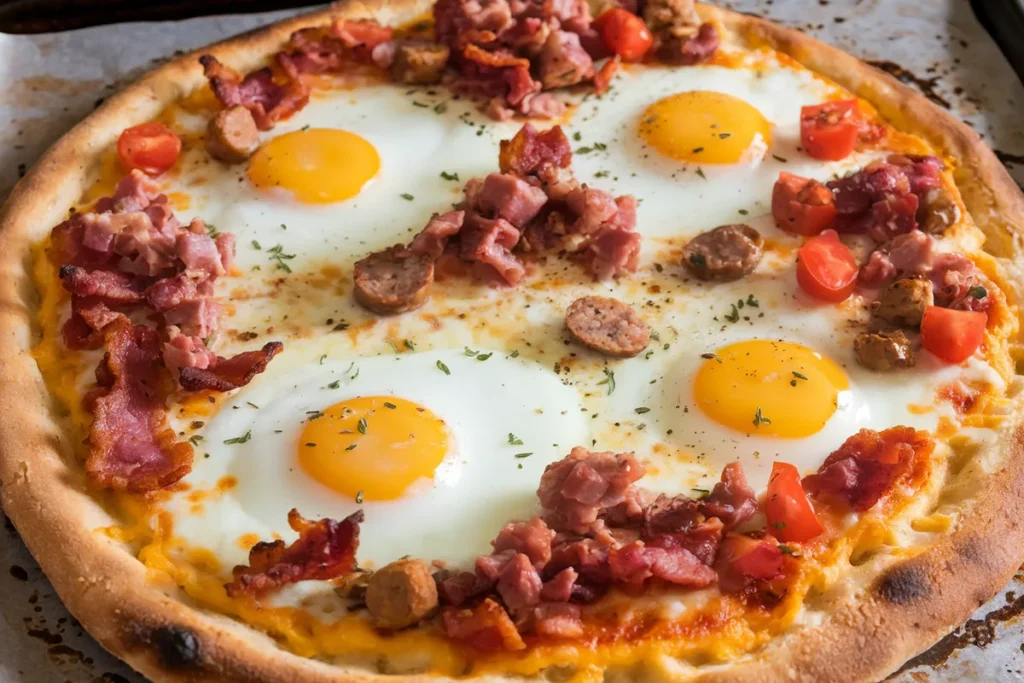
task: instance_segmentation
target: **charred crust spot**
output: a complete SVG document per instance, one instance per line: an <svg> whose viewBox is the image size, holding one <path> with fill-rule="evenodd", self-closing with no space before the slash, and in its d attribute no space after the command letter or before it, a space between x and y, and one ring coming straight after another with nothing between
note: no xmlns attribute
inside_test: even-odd
<svg viewBox="0 0 1024 683"><path fill-rule="evenodd" d="M931 591L927 577L922 569L915 565L906 564L893 568L881 577L876 587L878 594L889 603L902 606L908 605L928 597Z"/></svg>
<svg viewBox="0 0 1024 683"><path fill-rule="evenodd" d="M174 670L199 668L201 661L201 650L200 641L190 629L174 626L165 626L153 630L150 636L150 642L155 649L160 663L167 668Z"/></svg>

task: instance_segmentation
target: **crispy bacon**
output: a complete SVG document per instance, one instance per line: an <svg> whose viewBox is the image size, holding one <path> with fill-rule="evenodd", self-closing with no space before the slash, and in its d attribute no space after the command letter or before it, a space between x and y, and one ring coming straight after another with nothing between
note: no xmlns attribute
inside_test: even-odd
<svg viewBox="0 0 1024 683"><path fill-rule="evenodd" d="M785 575L785 559L777 543L770 536L760 539L729 532L722 540L714 566L717 573L721 590L729 593L738 592L758 581L768 581L780 578Z"/></svg>
<svg viewBox="0 0 1024 683"><path fill-rule="evenodd" d="M608 90L621 64L619 57L615 56L614 58L609 59L603 64L594 77L594 88L595 94L600 95Z"/></svg>
<svg viewBox="0 0 1024 683"><path fill-rule="evenodd" d="M582 447L575 447L565 458L547 466L541 480L537 493L540 502L545 511L545 520L551 528L576 533L587 533L598 518L600 512L623 502L629 494L633 483L644 475L645 470L632 453L591 452Z"/></svg>
<svg viewBox="0 0 1024 683"><path fill-rule="evenodd" d="M330 580L350 574L356 567L356 553L359 543L359 526L363 519L363 511L357 511L340 522L327 518L314 522L304 519L294 507L288 514L289 525L300 537L289 545L282 540L259 543L250 550L248 565L233 568L234 580L225 587L231 597L245 595L258 597L287 584L308 580Z"/></svg>
<svg viewBox="0 0 1024 683"><path fill-rule="evenodd" d="M247 385L256 375L262 373L273 357L283 350L283 344L279 342L268 342L260 350L240 353L230 358L217 357L217 362L208 368L190 367L181 367L179 381L184 389L191 391L207 390L228 391Z"/></svg>
<svg viewBox="0 0 1024 683"><path fill-rule="evenodd" d="M276 54L276 60L283 71L292 79L297 79L303 74L316 74L340 71L344 66L349 53L348 47L343 40L323 33L320 29L310 28L293 32L289 42L289 49Z"/></svg>
<svg viewBox="0 0 1024 683"><path fill-rule="evenodd" d="M344 44L349 47L362 46L370 50L393 39L394 30L390 27L381 26L376 20L370 19L351 20L347 19L338 19L331 25L331 32Z"/></svg>
<svg viewBox="0 0 1024 683"><path fill-rule="evenodd" d="M803 487L809 493L844 505L856 511L863 511L872 507L903 478L913 472L915 462L928 459L934 447L934 442L928 433L904 426L899 426L880 431L863 429L849 438L827 458L815 474L808 475L803 480Z"/></svg>
<svg viewBox="0 0 1024 683"><path fill-rule="evenodd" d="M614 579L622 583L639 585L651 578L657 578L674 584L692 587L705 587L717 581L717 574L708 567L696 556L683 547L662 548L658 547L648 547L643 543L638 541L631 544L611 550L608 561Z"/></svg>
<svg viewBox="0 0 1024 683"><path fill-rule="evenodd" d="M560 126L555 126L539 134L531 124L526 124L511 140L502 140L500 144L499 166L501 173L511 173L521 176L536 174L546 167L555 167L566 168L571 164L572 154L568 140Z"/></svg>
<svg viewBox="0 0 1024 683"><path fill-rule="evenodd" d="M468 60L482 67L499 69L504 68L520 68L529 70L530 64L528 59L518 57L507 51L487 51L474 44L467 44L463 50L463 57Z"/></svg>
<svg viewBox="0 0 1024 683"><path fill-rule="evenodd" d="M308 101L309 93L308 88L302 80L290 78L283 84L275 82L271 69L265 68L249 73L243 78L234 70L224 65L211 55L206 54L199 58L212 89L224 108L241 105L249 109L260 130L269 130L278 121L291 115L302 108Z"/></svg>
<svg viewBox="0 0 1024 683"><path fill-rule="evenodd" d="M447 637L478 650L486 651L521 650L526 647L513 622L503 607L489 597L472 609L464 609L453 607L444 607L441 612L442 623Z"/></svg>
<svg viewBox="0 0 1024 683"><path fill-rule="evenodd" d="M733 529L749 519L756 513L758 508L754 491L748 485L740 463L734 462L726 466L723 470L720 482L716 484L709 496L701 503L705 513L708 517L716 517L722 520L727 531Z"/></svg>
<svg viewBox="0 0 1024 683"><path fill-rule="evenodd" d="M59 274L63 287L75 297L90 297L109 305L127 305L141 303L144 299L145 281L127 274L111 271L95 270L91 272L77 266L67 265L60 268Z"/></svg>
<svg viewBox="0 0 1024 683"><path fill-rule="evenodd" d="M86 402L94 417L88 439L90 449L84 469L94 482L103 487L136 492L142 492L164 487L178 480L191 470L193 451L191 444L177 442L174 431L166 423L165 404L173 383L160 361L159 341L155 331L143 326L134 326L123 315L106 326L104 334L105 357L96 374L101 387L88 396Z"/></svg>

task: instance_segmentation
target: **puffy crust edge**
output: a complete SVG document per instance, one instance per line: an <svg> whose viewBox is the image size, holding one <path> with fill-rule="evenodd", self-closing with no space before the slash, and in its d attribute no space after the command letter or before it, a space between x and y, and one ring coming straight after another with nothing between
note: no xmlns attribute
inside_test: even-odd
<svg viewBox="0 0 1024 683"><path fill-rule="evenodd" d="M54 415L59 415L29 350L37 332L32 313L37 300L29 277L31 244L42 237L83 193L94 163L125 127L147 120L205 83L195 52L161 66L108 101L56 143L17 186L0 214L0 419L0 501L68 608L103 646L152 679L163 681L386 681L391 677L350 672L280 650L269 638L227 618L197 610L147 584L145 568L120 545L86 527L82 520L102 518ZM779 638L748 659L699 673L701 681L852 680L880 678L947 632L1003 586L1020 563L1024 537L1024 451L1024 429L1018 411L1000 446L1002 467L988 476L990 487L976 503L967 522L918 557L889 567L859 599L833 613L827 623ZM703 6L700 12L755 44L767 44L841 84L868 101L899 128L916 133L961 162L955 178L970 213L987 236L990 252L1011 259L1022 253L1024 198L993 154L970 129L894 79L821 42L757 18ZM403 24L430 8L431 0L350 0L333 7L280 22L202 50L241 70L256 68L283 45L292 31L336 17L375 17L383 23Z"/></svg>

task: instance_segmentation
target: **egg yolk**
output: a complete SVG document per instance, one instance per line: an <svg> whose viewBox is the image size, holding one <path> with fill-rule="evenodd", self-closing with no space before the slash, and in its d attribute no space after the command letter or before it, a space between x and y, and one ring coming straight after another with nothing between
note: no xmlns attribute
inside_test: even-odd
<svg viewBox="0 0 1024 683"><path fill-rule="evenodd" d="M736 163L745 158L757 138L761 138L759 149L765 152L771 141L770 124L758 110L743 100L726 94L709 91L689 91L665 97L651 105L642 114L639 131L642 138L661 153L675 160L696 163L723 164Z"/></svg>
<svg viewBox="0 0 1024 683"><path fill-rule="evenodd" d="M248 172L251 180L258 187L268 189L278 187L290 191L298 201L306 203L329 203L342 201L357 195L368 181L376 176L380 167L380 157L373 145L365 139L351 132L333 129L308 129L287 133L273 138L257 150L250 159Z"/></svg>
<svg viewBox="0 0 1024 683"><path fill-rule="evenodd" d="M727 427L744 433L789 438L807 437L820 431L838 407L840 393L849 390L849 382L843 370L832 360L802 345L784 341L750 340L729 345L718 350L702 364L697 373L693 387L696 403L700 410L711 419Z"/></svg>
<svg viewBox="0 0 1024 683"><path fill-rule="evenodd" d="M304 426L298 446L299 461L304 470L319 482L343 495L362 501L399 499L416 481L424 478L431 479L449 450L449 434L446 423L426 408L405 399L379 396L354 398L337 403L319 413L314 413Z"/></svg>

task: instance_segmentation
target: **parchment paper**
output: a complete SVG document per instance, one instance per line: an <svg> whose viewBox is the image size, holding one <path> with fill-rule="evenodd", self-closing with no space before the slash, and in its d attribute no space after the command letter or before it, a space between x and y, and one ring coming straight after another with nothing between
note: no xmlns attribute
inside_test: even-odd
<svg viewBox="0 0 1024 683"><path fill-rule="evenodd" d="M1020 185L1024 183L1024 87L973 15L967 0L738 0L720 3L734 9L756 13L804 30L894 73L970 124L996 149ZM0 198L4 197L27 167L54 140L93 109L98 102L177 51L191 49L294 13L278 12L269 14L202 18L179 22L126 24L38 36L0 36ZM142 681L140 677L100 648L68 614L6 518L0 537L0 680L21 683ZM900 681L1006 681L1024 679L1024 627L1016 618L1024 609L1024 573L974 615L973 619L894 677Z"/></svg>

